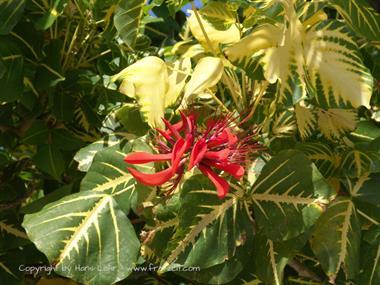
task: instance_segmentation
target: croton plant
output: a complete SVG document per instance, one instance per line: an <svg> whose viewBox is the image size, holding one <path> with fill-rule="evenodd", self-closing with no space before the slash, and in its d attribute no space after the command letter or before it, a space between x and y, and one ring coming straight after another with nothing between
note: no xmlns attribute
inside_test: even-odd
<svg viewBox="0 0 380 285"><path fill-rule="evenodd" d="M186 0L2 0L0 7L0 283L5 285L20 284L79 284L99 285L126 284L331 284L376 285L380 282L380 19L375 0L207 0L194 2Z"/></svg>

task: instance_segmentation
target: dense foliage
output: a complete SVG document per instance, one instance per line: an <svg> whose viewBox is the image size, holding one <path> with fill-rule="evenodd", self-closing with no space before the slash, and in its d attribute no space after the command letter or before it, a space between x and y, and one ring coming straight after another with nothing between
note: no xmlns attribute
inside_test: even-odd
<svg viewBox="0 0 380 285"><path fill-rule="evenodd" d="M355 0L230 0L193 2L185 0L0 0L0 279L2 284L155 284L380 284L380 14L375 11L377 1Z"/></svg>

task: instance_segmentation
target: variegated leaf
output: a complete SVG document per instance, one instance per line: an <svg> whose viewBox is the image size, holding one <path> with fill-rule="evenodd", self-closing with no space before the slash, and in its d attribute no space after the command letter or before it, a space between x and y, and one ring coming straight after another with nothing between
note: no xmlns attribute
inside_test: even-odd
<svg viewBox="0 0 380 285"><path fill-rule="evenodd" d="M325 177L331 177L341 165L341 161L339 156L335 154L329 146L323 143L319 142L311 142L309 143L303 143L298 145L297 148L302 151L307 155L308 159L312 161L317 167L321 173Z"/></svg>
<svg viewBox="0 0 380 285"><path fill-rule="evenodd" d="M305 139L309 137L312 133L315 127L315 120L316 122L315 116L311 110L305 106L301 105L301 103L299 103L295 105L295 110L294 108L297 123L299 132L301 136L302 139Z"/></svg>
<svg viewBox="0 0 380 285"><path fill-rule="evenodd" d="M373 80L368 68L364 65L356 42L348 30L343 23L336 21L326 21L317 25L307 32L304 42L304 49L309 81L315 96L315 99L320 107L327 108L341 107L350 104L355 107L362 105L369 107L369 103L372 92L372 88Z"/></svg>
<svg viewBox="0 0 380 285"><path fill-rule="evenodd" d="M341 137L345 132L353 131L355 129L357 121L357 117L354 111L355 110L333 108L335 109L322 110L324 109L319 109L317 114L318 118L318 127L323 135L328 139L337 139Z"/></svg>
<svg viewBox="0 0 380 285"><path fill-rule="evenodd" d="M119 207L113 196L102 192L84 191L66 197L56 202L47 205L39 212L25 216L23 225L29 237L35 244L37 248L43 252L55 267L55 272L61 275L86 284L112 284L127 277L131 272L137 260L139 251L139 242L133 227L124 213ZM79 269L88 265L87 269Z"/></svg>
<svg viewBox="0 0 380 285"><path fill-rule="evenodd" d="M330 0L329 2L339 13L344 19L349 26L355 31L361 35L375 41L380 41L380 14L375 11L369 4L366 0Z"/></svg>
<svg viewBox="0 0 380 285"><path fill-rule="evenodd" d="M344 269L347 278L352 279L356 276L359 268L359 254L361 234L360 226L355 207L352 201L347 198L339 198L332 203L320 218L316 224L315 229L312 235L311 246L314 253L320 262L322 267L333 284L340 269Z"/></svg>
<svg viewBox="0 0 380 285"><path fill-rule="evenodd" d="M168 270L181 267L198 266L202 269L209 268L221 264L235 255L235 252L244 247L252 241L253 229L245 208L236 195L229 193L224 200L218 198L216 192L208 179L203 176L197 175L186 181L181 191L181 203L179 213L179 224L173 236L169 241L167 249L165 250L160 271L164 272ZM217 247L219 251L215 251L211 254L207 249L211 247Z"/></svg>
<svg viewBox="0 0 380 285"><path fill-rule="evenodd" d="M136 182L126 169L128 165L123 161L127 153L138 151L152 152L151 148L145 143L143 139L140 138L128 143L122 141L114 146L101 150L95 155L94 160L86 175L81 182L81 191L93 191L97 193L106 193L112 195L117 202L120 208L126 213L128 213L130 209L133 195L135 194ZM135 166L137 169L146 173L151 173L155 172L153 163L146 164Z"/></svg>
<svg viewBox="0 0 380 285"><path fill-rule="evenodd" d="M210 1L203 8L198 11L206 21L212 25L215 29L220 30L225 30L229 29L232 25L236 23L236 19L237 15L235 11L230 10L227 4L222 2Z"/></svg>
<svg viewBox="0 0 380 285"><path fill-rule="evenodd" d="M351 177L355 177L357 178L361 177L367 173L373 173L380 172L380 155L378 152L369 150L368 151L355 149L345 152L342 157L341 168L343 173Z"/></svg>
<svg viewBox="0 0 380 285"><path fill-rule="evenodd" d="M264 167L259 177L253 186L251 191L251 195L254 209L258 225L269 239L276 240L287 240L297 236L309 229L323 212L324 208L329 202L333 195L333 191L324 179L314 164L302 152L293 150L284 151L271 159Z"/></svg>
<svg viewBox="0 0 380 285"><path fill-rule="evenodd" d="M74 156L74 160L78 162L78 169L81 171L87 172L91 165L94 157L97 152L100 151L105 148L110 147L117 144L121 141L121 137L116 135L109 135L85 147L80 149Z"/></svg>

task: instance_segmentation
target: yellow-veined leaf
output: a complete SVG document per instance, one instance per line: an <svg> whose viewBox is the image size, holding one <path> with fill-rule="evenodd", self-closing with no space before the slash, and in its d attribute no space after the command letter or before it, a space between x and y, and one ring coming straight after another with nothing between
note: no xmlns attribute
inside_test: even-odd
<svg viewBox="0 0 380 285"><path fill-rule="evenodd" d="M53 203L47 205L39 212L25 216L23 225L29 237L33 241L37 248L45 254L50 262L55 265L55 272L61 275L86 284L112 284L127 277L132 271L138 257L140 244L133 227L125 214L119 207L113 196L102 192L84 191L66 197ZM89 267L81 270L85 266Z"/></svg>
<svg viewBox="0 0 380 285"><path fill-rule="evenodd" d="M251 189L251 195L256 219L258 226L269 239L276 240L288 240L297 236L310 229L322 213L325 207L333 196L333 192L316 167L301 151L289 150L282 152L270 160L263 168L260 175Z"/></svg>
<svg viewBox="0 0 380 285"><path fill-rule="evenodd" d="M311 248L318 259L322 267L329 278L331 283L333 284L340 269L344 269L348 279L353 279L358 271L359 267L359 254L361 234L360 226L355 207L352 201L347 198L339 198L332 203L323 214L315 225L311 241Z"/></svg>
<svg viewBox="0 0 380 285"><path fill-rule="evenodd" d="M361 0L329 0L330 4L336 9L350 27L359 34L372 40L379 41L380 37L380 14L371 7L367 1Z"/></svg>

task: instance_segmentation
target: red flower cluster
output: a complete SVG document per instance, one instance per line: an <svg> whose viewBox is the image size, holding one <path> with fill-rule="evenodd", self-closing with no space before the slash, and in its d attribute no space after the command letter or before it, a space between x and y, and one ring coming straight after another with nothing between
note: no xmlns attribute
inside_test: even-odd
<svg viewBox="0 0 380 285"><path fill-rule="evenodd" d="M170 124L167 120L163 119L167 129L166 131L157 129L158 133L156 141L159 154L153 154L142 152L135 152L126 156L124 160L130 164L143 164L151 162L166 161L170 162L170 167L162 171L152 174L148 174L140 172L132 168L127 169L137 181L145 185L152 186L162 185L177 175L176 183L179 182L184 172L186 162L188 161L188 171L196 166L202 173L210 179L215 186L219 197L222 198L228 193L229 185L227 181L216 173L213 169L224 171L239 180L244 175L245 169L240 164L245 162L247 154L252 148L252 144L249 143L250 137L239 141L238 137L233 133L230 127L231 123L231 117L227 117L217 120L213 119L208 121L204 130L197 127L194 114L187 116L181 113L182 120L174 125ZM253 147L256 148L256 143Z"/></svg>

